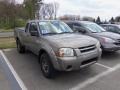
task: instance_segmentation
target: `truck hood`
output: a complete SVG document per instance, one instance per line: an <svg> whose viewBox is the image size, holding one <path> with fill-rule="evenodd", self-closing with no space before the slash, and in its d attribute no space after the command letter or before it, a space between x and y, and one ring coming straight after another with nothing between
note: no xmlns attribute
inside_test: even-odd
<svg viewBox="0 0 120 90"><path fill-rule="evenodd" d="M81 35L82 34L77 34L73 33L75 34L62 34L58 35L60 34L56 35L48 36L45 37L49 42L50 43L53 45L53 44L58 46L59 47L66 47L75 48L87 46L91 45L95 45L98 41L95 39L89 36Z"/></svg>
<svg viewBox="0 0 120 90"><path fill-rule="evenodd" d="M101 37L105 37L110 38L115 40L120 39L120 35L115 33L109 32L102 32L100 33L94 33L95 36Z"/></svg>

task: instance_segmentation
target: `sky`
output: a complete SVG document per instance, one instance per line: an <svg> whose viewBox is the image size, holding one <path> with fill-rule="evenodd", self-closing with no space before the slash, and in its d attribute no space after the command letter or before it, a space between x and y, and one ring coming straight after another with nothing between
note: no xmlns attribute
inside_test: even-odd
<svg viewBox="0 0 120 90"><path fill-rule="evenodd" d="M80 15L81 17L86 16L88 16L96 18L99 16L100 16L102 20L106 20L105 19L107 20L111 18L112 16L115 17L119 15L120 15L120 0L43 0L45 3L56 2L59 4L58 14L56 15L61 16L68 14L66 15L70 14L71 15ZM16 0L17 2L19 1L20 4L23 0Z"/></svg>

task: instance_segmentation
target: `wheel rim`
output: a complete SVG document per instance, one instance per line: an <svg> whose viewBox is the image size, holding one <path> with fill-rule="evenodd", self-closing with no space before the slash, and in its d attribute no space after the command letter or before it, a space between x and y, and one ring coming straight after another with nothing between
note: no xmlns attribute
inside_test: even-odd
<svg viewBox="0 0 120 90"><path fill-rule="evenodd" d="M45 57L42 57L42 68L45 73L48 73L49 71L49 67L48 62L47 62Z"/></svg>

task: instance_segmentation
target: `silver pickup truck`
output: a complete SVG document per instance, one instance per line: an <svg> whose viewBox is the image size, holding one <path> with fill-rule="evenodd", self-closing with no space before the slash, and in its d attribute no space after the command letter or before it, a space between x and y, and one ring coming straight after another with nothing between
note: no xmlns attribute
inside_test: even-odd
<svg viewBox="0 0 120 90"><path fill-rule="evenodd" d="M21 53L23 53L26 51L24 50L29 50L33 52L35 54L39 56L39 59L41 70L44 76L48 78L52 78L55 74L55 72L56 70L61 71L66 71L79 70L79 69L93 64L96 63L101 56L101 50L99 41L89 36L81 35L79 33L75 33L64 23L58 20L43 20L45 21L37 20L31 20L26 24L26 28L16 28L16 30L14 32L15 37L17 46L17 50Z"/></svg>

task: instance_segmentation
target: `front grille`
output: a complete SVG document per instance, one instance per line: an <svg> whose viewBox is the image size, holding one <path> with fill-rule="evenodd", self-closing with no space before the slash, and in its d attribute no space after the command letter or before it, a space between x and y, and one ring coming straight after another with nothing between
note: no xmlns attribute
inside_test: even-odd
<svg viewBox="0 0 120 90"><path fill-rule="evenodd" d="M97 58L92 58L94 59L90 59L82 62L81 65L84 65L97 61Z"/></svg>
<svg viewBox="0 0 120 90"><path fill-rule="evenodd" d="M120 39L118 39L116 40L118 41L113 44L118 45L120 46Z"/></svg>
<svg viewBox="0 0 120 90"><path fill-rule="evenodd" d="M120 43L118 42L119 43L114 43L115 45L119 45L120 47Z"/></svg>
<svg viewBox="0 0 120 90"><path fill-rule="evenodd" d="M97 47L94 45L89 45L91 46L80 47L79 49L81 53L88 52L93 50Z"/></svg>

